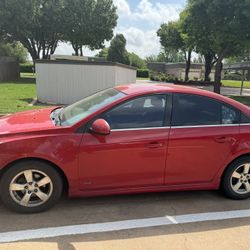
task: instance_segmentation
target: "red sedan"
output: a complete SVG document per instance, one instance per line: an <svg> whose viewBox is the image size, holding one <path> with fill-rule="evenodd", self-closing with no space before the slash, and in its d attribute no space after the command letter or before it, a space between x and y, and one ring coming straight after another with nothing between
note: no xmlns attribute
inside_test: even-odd
<svg viewBox="0 0 250 250"><path fill-rule="evenodd" d="M40 212L53 206L60 197L63 189L67 190L70 197L163 191L222 189L227 197L238 199L242 199L250 197L250 109L242 104L222 96L206 91L190 88L171 85L152 84L133 84L108 89L95 94L67 107L60 107L24 112L0 118L0 195L3 202L10 209L20 212Z"/></svg>

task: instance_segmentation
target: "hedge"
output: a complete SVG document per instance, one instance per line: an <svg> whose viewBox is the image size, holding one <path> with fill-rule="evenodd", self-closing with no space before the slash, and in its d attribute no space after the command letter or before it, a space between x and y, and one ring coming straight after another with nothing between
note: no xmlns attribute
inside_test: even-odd
<svg viewBox="0 0 250 250"><path fill-rule="evenodd" d="M226 80L233 80L238 81L242 80L242 75L241 75L238 73L227 73L229 74L225 74L223 79Z"/></svg>
<svg viewBox="0 0 250 250"><path fill-rule="evenodd" d="M142 78L149 78L149 70L147 69L137 69L137 77Z"/></svg>
<svg viewBox="0 0 250 250"><path fill-rule="evenodd" d="M178 78L174 76L166 74L167 73L157 72L150 72L150 80L154 81L167 82L175 83L178 82Z"/></svg>
<svg viewBox="0 0 250 250"><path fill-rule="evenodd" d="M20 64L20 72L25 73L33 73L34 69L34 68L33 64L29 64L25 63L27 64Z"/></svg>

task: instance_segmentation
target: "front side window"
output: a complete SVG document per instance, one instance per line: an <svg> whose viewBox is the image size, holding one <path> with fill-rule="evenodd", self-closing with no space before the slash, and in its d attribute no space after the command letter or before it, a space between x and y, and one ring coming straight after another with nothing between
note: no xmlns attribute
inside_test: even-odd
<svg viewBox="0 0 250 250"><path fill-rule="evenodd" d="M59 113L60 119L61 120L60 124L63 125L67 126L68 125L72 125L78 122L87 117L87 116L108 105L115 101L119 100L125 96L125 94L115 89L111 88L110 88L87 97L80 101L66 107Z"/></svg>
<svg viewBox="0 0 250 250"><path fill-rule="evenodd" d="M101 118L105 119L109 124L112 129L124 129L143 128L160 127L164 126L165 120L166 99L166 95L152 95L150 96L140 97L124 103L116 107L102 115Z"/></svg>
<svg viewBox="0 0 250 250"><path fill-rule="evenodd" d="M172 126L187 126L208 125L231 124L237 124L239 121L239 115L238 111L233 108L219 102L210 98L203 96L194 95L186 94L174 94L173 108L172 121Z"/></svg>

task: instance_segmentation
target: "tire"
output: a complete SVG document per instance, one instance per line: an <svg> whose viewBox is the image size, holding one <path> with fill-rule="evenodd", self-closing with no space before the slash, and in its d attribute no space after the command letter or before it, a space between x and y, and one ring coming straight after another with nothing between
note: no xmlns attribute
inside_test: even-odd
<svg viewBox="0 0 250 250"><path fill-rule="evenodd" d="M222 179L222 190L226 196L232 199L240 200L241 199L246 199L250 197L250 157L242 157L230 164L228 168L226 170Z"/></svg>
<svg viewBox="0 0 250 250"><path fill-rule="evenodd" d="M58 172L50 165L40 161L32 160L27 160L14 164L4 172L1 178L0 183L0 197L4 205L11 210L20 213L36 213L45 211L49 209L54 206L61 196L63 187L61 178Z"/></svg>

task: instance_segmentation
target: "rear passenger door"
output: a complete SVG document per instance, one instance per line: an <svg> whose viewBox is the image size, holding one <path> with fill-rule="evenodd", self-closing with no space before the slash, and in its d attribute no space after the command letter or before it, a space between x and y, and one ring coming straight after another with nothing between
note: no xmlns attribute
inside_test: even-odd
<svg viewBox="0 0 250 250"><path fill-rule="evenodd" d="M238 139L239 135L239 112L234 108L224 103L222 103L214 99L203 96L188 94L173 94L173 105L171 127L169 138L168 154L167 161L165 184L181 184L202 183L211 182L219 169L224 166L228 157L234 149L235 143Z"/></svg>

